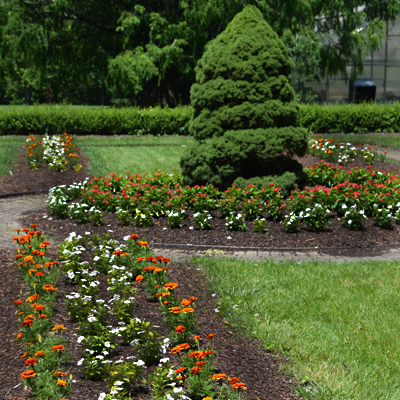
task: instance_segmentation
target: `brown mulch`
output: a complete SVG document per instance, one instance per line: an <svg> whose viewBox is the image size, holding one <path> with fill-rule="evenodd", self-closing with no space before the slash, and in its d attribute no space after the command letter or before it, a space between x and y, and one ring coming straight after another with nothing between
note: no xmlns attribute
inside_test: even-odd
<svg viewBox="0 0 400 400"><path fill-rule="evenodd" d="M18 161L12 171L12 176L11 174L4 177L0 177L0 194L25 192L42 190L43 191L47 191L55 186L64 185L69 185L75 182L77 183L82 181L87 177L88 161L78 153L80 156L80 160L82 167L81 171L77 172L71 169L62 172L50 170L43 162L40 166L37 171L35 171L28 167L25 156L25 150L24 147L19 156Z"/></svg>

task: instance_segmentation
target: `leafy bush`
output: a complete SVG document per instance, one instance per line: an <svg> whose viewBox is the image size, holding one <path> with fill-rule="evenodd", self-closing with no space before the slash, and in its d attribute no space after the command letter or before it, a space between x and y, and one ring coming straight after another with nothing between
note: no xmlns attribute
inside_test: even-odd
<svg viewBox="0 0 400 400"><path fill-rule="evenodd" d="M357 133L380 132L399 132L400 128L400 103L378 105L373 102L369 103L353 104L332 104L320 106L316 104L300 105L300 110L298 118L298 125L306 128L315 133Z"/></svg>
<svg viewBox="0 0 400 400"><path fill-rule="evenodd" d="M187 151L181 159L184 184L190 185L210 183L222 189L227 188L239 177L247 179L257 176L281 175L286 171L286 163L295 154L304 155L307 148L307 140L306 129L290 127L296 123L298 107L294 99L294 92L287 77L290 73L291 66L286 47L263 18L261 13L255 6L247 6L242 12L236 15L225 31L207 45L205 51L196 68L196 81L191 90L191 99L194 110L193 119L188 129L196 141ZM277 156L285 162L275 163ZM293 168L294 175L298 168ZM302 180L307 179L303 173Z"/></svg>
<svg viewBox="0 0 400 400"><path fill-rule="evenodd" d="M54 106L44 105L42 106L27 106L2 108L0 114L0 135L26 135L30 134L39 135L47 133L51 135L66 132L76 135L169 135L175 134L188 135L188 127L193 111L191 107L163 108L158 107L145 109L133 108L122 108L122 109L103 107L75 106Z"/></svg>

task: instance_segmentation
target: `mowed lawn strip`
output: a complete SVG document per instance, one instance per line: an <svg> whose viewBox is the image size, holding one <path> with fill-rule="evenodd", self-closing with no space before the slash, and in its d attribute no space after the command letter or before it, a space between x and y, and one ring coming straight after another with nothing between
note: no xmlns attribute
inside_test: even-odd
<svg viewBox="0 0 400 400"><path fill-rule="evenodd" d="M20 154L21 148L26 142L26 137L2 136L0 136L0 176L9 175L13 170L18 160L18 155Z"/></svg>
<svg viewBox="0 0 400 400"><path fill-rule="evenodd" d="M351 262L341 263L319 262L302 263L292 262L249 262L228 258L207 258L193 259L210 279L211 290L215 291L221 300L219 313L245 334L254 334L271 351L283 354L291 360L286 372L291 373L300 381L317 383L303 385L302 393L306 398L327 399L400 399L400 262Z"/></svg>
<svg viewBox="0 0 400 400"><path fill-rule="evenodd" d="M400 136L372 136L360 134L353 134L337 135L333 134L324 134L319 137L322 138L330 140L330 139L334 138L334 143L338 144L341 142L345 143L349 143L363 145L369 145L377 147L383 146L396 148L400 148ZM317 134L310 134L310 138L311 137L317 138Z"/></svg>
<svg viewBox="0 0 400 400"><path fill-rule="evenodd" d="M75 138L75 142L82 151L83 155L89 159L89 171L92 175L99 176L109 176L109 173L124 174L128 171L135 174L141 174L158 169L165 171L170 172L179 167L179 161L187 146L191 144L193 140L191 137L178 136L166 137L133 137L127 136L107 137L79 136Z"/></svg>

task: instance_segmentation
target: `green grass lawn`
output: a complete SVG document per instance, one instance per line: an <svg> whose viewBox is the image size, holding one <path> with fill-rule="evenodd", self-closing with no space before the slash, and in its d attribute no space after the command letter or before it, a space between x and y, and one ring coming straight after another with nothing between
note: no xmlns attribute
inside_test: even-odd
<svg viewBox="0 0 400 400"><path fill-rule="evenodd" d="M309 263L249 262L226 258L195 258L194 260L210 278L211 289L220 296L220 314L245 333L255 335L271 351L283 354L291 360L286 372L292 373L299 381L314 382L318 385L303 385L310 391L302 390L305 398L328 399L354 399L367 400L400 399L400 264L396 262L349 262L343 263L313 262Z"/></svg>
<svg viewBox="0 0 400 400"><path fill-rule="evenodd" d="M128 171L132 173L137 173L142 174L146 172L153 172L157 169L170 172L179 167L179 160L187 145L192 144L193 138L181 136L165 137L137 137L129 136L103 137L83 136L75 138L75 142L81 149L85 157L89 158L89 172L96 176L107 176L111 173L124 174Z"/></svg>
<svg viewBox="0 0 400 400"><path fill-rule="evenodd" d="M351 134L341 135L329 134L321 135L321 138L331 139L334 138L334 143L338 143L342 142L346 143L349 142L353 144L359 144L363 145L368 144L375 146L385 146L389 147L400 148L400 136L371 136L360 134ZM309 135L312 137L316 137L316 135Z"/></svg>
<svg viewBox="0 0 400 400"><path fill-rule="evenodd" d="M18 155L20 154L20 147L26 143L26 137L18 137L4 136L0 136L0 177L10 174L10 171L12 171L18 159Z"/></svg>

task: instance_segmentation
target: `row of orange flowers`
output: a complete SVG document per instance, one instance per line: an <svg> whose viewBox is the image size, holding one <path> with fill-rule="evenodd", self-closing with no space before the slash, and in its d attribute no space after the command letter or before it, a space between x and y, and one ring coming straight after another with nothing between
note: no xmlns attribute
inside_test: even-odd
<svg viewBox="0 0 400 400"><path fill-rule="evenodd" d="M68 374L63 370L63 362L70 357L65 348L66 342L62 335L62 331L66 329L63 324L55 324L50 320L53 313L52 304L57 294L57 288L54 286L58 277L57 261L51 261L46 255L46 251L50 243L43 240L43 235L36 224L32 224L31 228L17 229L18 235L12 239L19 245L16 251L15 260L19 268L22 278L27 285L31 294L25 300L19 299L13 302L17 308L16 314L22 330L17 334L16 339L27 347L21 356L27 369L20 375L25 385L30 385L33 394L39 400L70 400L64 398L71 389L70 383L64 377Z"/></svg>
<svg viewBox="0 0 400 400"><path fill-rule="evenodd" d="M69 167L77 171L81 170L81 165L78 159L77 148L73 141L73 137L64 132L63 134L50 137L47 134L43 137L38 137L33 135L29 135L26 145L27 151L26 155L28 164L33 170L37 170L38 166L44 161L48 165L50 169L57 170L64 170Z"/></svg>
<svg viewBox="0 0 400 400"><path fill-rule="evenodd" d="M200 347L200 343L203 338L199 335L194 335L199 329L195 312L195 305L198 299L194 296L187 299L183 299L179 302L174 295L174 290L180 286L175 282L167 282L170 278L167 276L168 268L161 268L154 265L143 267L141 274L136 277L136 281L141 283L148 282L144 290L149 294L154 296L159 299L161 306L161 312L167 325L172 331L172 341L179 344L171 349L171 354L178 354L182 367L178 368L174 372L178 381L185 385L186 380L199 375L199 380L204 380L204 387L208 386L212 388L212 382L218 382L220 393L232 399L237 395L239 399L241 391L247 389L244 383L240 381L238 377L229 377L224 373L214 374L212 364L215 353L214 348L214 339L216 335L212 333L207 335L208 343L205 349ZM149 262L157 264L161 261L159 257L138 257L137 263ZM231 383L231 390L224 386L222 382ZM212 400L212 397L208 396L202 400ZM194 385L189 381L189 387ZM193 395L198 393L188 393Z"/></svg>

